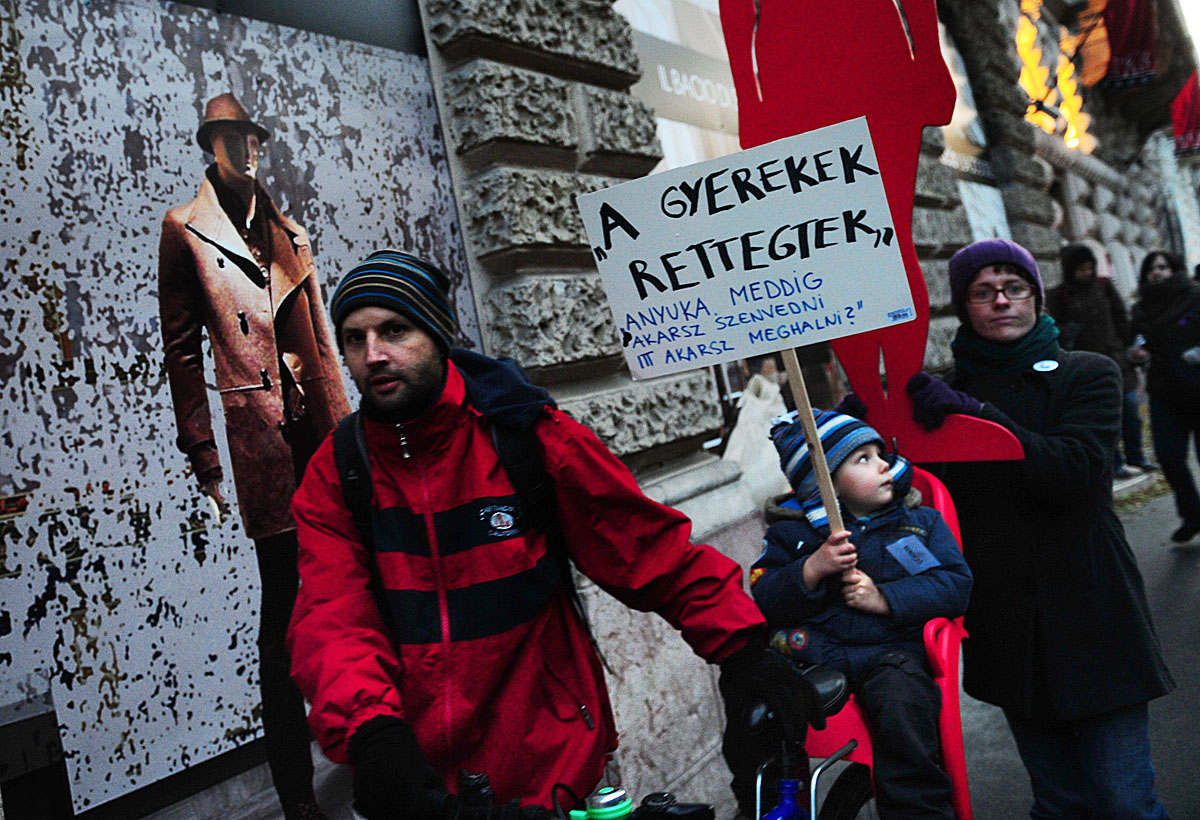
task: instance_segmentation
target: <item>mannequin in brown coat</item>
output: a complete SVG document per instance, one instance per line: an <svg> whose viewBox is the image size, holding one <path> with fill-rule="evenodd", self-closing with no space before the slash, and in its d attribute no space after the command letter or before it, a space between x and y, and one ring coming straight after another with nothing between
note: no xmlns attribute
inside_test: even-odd
<svg viewBox="0 0 1200 820"><path fill-rule="evenodd" d="M265 741L270 768L286 817L319 817L311 788L312 768L302 699L290 679L284 636L297 588L295 525L290 513L290 500L314 449L349 409L306 231L282 214L256 179L259 146L270 134L252 120L231 93L210 99L196 141L215 156L194 201L166 213L159 252L159 296L166 366L177 423L179 448L188 456L202 491L223 510L222 469L213 431L201 342L205 330L212 349L217 389L222 401L230 460L243 527L255 544L263 585L259 646Z"/></svg>

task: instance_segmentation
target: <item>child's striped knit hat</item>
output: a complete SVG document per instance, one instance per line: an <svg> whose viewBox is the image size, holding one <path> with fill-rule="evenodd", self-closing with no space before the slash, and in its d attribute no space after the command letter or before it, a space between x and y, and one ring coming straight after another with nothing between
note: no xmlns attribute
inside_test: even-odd
<svg viewBox="0 0 1200 820"><path fill-rule="evenodd" d="M347 273L335 291L329 305L339 350L342 344L340 329L345 318L357 309L368 306L381 306L401 313L430 335L439 348L446 354L451 347L457 326L457 320L449 300L449 280L445 273L434 263L403 251L387 249L376 251Z"/></svg>
<svg viewBox="0 0 1200 820"><path fill-rule="evenodd" d="M781 467L800 500L806 499L819 491L803 427L797 416L797 410L778 418L770 433L780 457ZM883 438L874 428L859 419L832 411L813 410L816 427L831 475L856 449L875 440L884 446Z"/></svg>

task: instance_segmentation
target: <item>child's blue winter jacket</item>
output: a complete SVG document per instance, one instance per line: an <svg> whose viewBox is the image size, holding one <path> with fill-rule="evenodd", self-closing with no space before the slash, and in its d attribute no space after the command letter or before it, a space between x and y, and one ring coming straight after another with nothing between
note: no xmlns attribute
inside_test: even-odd
<svg viewBox="0 0 1200 820"><path fill-rule="evenodd" d="M891 615L883 616L852 609L842 601L840 574L827 577L812 591L801 577L804 563L830 536L819 505L807 516L794 497L772 511L775 517L786 517L768 527L763 552L751 570L752 595L773 628L786 630L787 652L804 662L829 664L857 681L881 653L904 649L924 658L923 625L934 617L956 618L966 610L973 579L951 531L938 511L924 507L908 508L903 500L912 479L897 481L897 500L868 518L845 522L858 553L858 568L871 577L890 605Z"/></svg>

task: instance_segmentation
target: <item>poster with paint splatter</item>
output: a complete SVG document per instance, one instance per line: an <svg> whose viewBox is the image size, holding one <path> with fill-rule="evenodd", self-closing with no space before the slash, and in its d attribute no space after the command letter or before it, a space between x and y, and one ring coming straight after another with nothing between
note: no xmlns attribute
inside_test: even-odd
<svg viewBox="0 0 1200 820"><path fill-rule="evenodd" d="M341 273L376 247L405 247L435 260L450 273L466 337L478 338L427 64L419 57L167 2L9 2L0 7L0 292L0 719L19 719L52 704L65 752L75 810L81 812L231 749L261 734L256 642L260 590L253 546L231 491L231 515L218 524L186 457L177 447L178 430L165 367L157 256L164 213L196 198L212 158L196 145L196 131L208 100L230 91L268 132L256 176L281 212L306 230L324 299ZM217 457L227 466L231 458L211 344L205 337L201 352Z"/></svg>

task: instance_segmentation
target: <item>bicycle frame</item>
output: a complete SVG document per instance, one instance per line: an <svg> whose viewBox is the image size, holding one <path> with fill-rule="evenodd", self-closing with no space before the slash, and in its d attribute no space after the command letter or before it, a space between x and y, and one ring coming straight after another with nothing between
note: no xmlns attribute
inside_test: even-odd
<svg viewBox="0 0 1200 820"><path fill-rule="evenodd" d="M812 772L809 779L809 813L808 820L817 817L817 798L818 786L821 775L833 765L849 755L858 745L857 740L851 739L844 746L821 762ZM765 817L762 808L762 790L764 770L776 762L777 758L771 758L759 766L756 772L755 816L757 820ZM802 820L797 811L792 810L772 820ZM791 778L780 778L777 782L782 784L789 781L797 784L797 794L799 790L799 780ZM786 772L786 753L781 761Z"/></svg>

